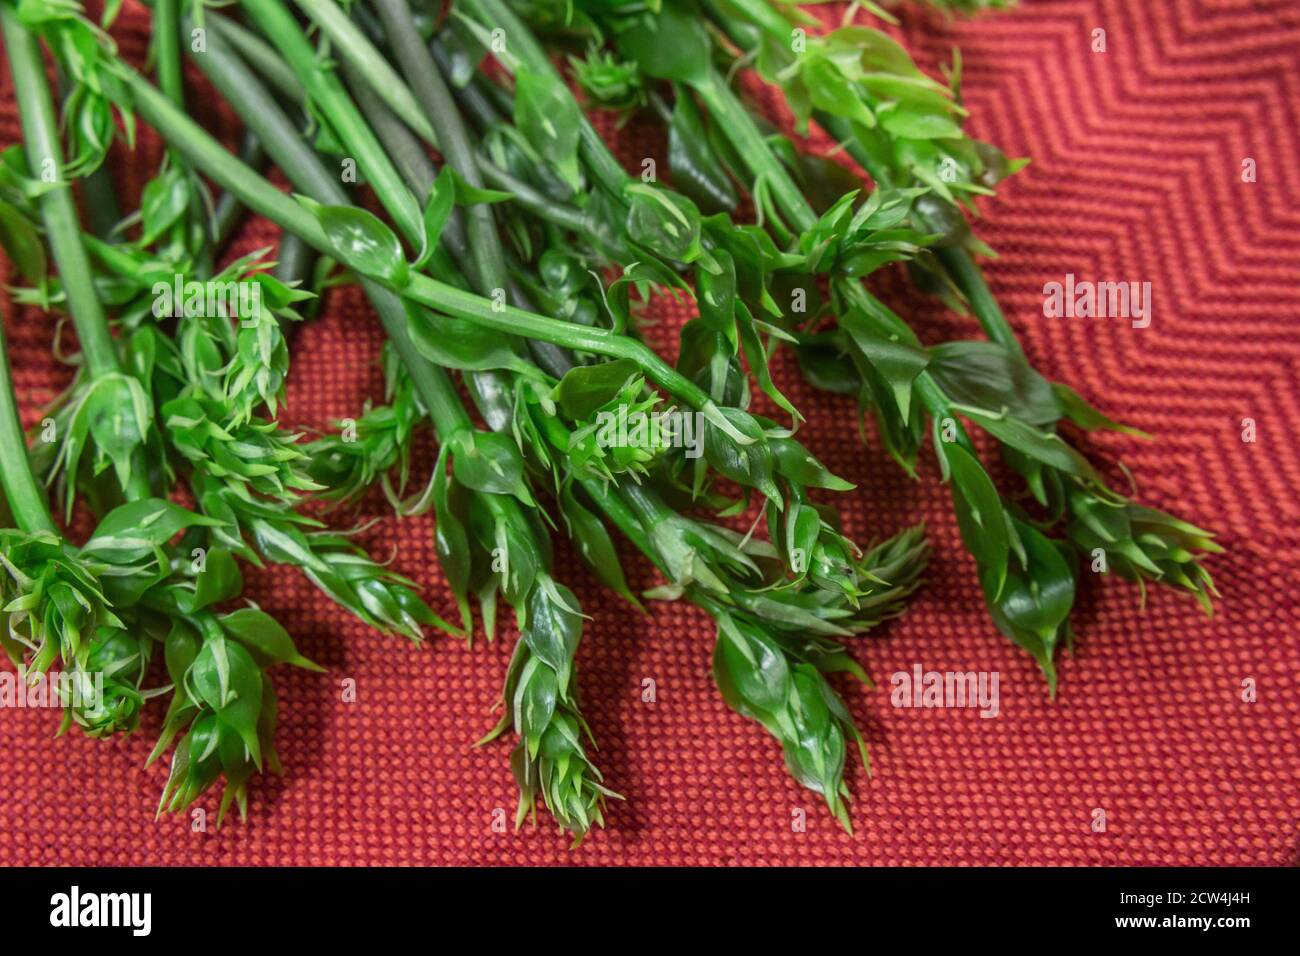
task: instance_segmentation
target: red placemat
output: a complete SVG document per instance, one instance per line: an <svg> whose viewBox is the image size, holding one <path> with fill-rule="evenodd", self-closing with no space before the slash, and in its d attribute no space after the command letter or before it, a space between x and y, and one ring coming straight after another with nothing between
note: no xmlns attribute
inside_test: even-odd
<svg viewBox="0 0 1300 956"><path fill-rule="evenodd" d="M1300 5L1282 0L1030 0L1018 11L966 23L907 12L898 35L928 69L962 47L971 132L1035 161L986 204L981 233L1002 255L986 272L1033 361L1047 376L1069 382L1104 410L1158 437L1152 442L1097 435L1084 446L1097 458L1122 457L1139 479L1143 499L1219 532L1227 552L1208 563L1225 597L1211 621L1187 597L1155 589L1141 612L1135 587L1088 580L1078 603L1078 656L1063 661L1060 697L1049 701L1035 666L989 623L944 490L928 468L921 483L908 483L881 451L856 440L853 402L808 390L785 358L775 371L809 421L799 437L859 489L838 499L850 535L865 542L924 516L936 550L928 582L907 616L854 646L879 689L844 688L871 745L875 776L852 769L854 837L787 776L776 743L723 705L709 677L713 630L704 613L659 603L643 618L601 590L562 543L556 575L573 587L591 617L579 654L579 684L609 784L628 798L609 807L608 826L573 853L544 813L536 830L493 832L493 809L515 807L507 744L470 747L489 724L514 635L510 627L491 645L434 638L421 650L371 632L322 598L290 568L250 574L249 594L284 623L327 674L280 670L282 777L254 783L248 821L195 833L188 815L152 819L166 767L142 768L159 715L128 740L53 739L58 718L48 711L10 710L0 717L0 864L1279 864L1296 862L1300 814L1296 630L1300 627L1300 413L1300 203L1293 167L1300 144ZM383 335L356 289L330 293L323 318L299 330L285 422L324 428L382 394L374 362ZM1152 282L1153 322L1143 330L1116 319L1044 319L1041 287L1071 272L1086 278ZM889 706L889 674L921 664L926 670L1000 672L1001 715L987 720L968 710L903 710ZM14 307L4 298L4 316L26 425L69 378L50 356L53 318ZM358 515L383 518L364 543L427 586L436 608L451 608L435 564L430 517L396 520L374 499ZM885 280L882 285L928 341L977 336L977 326ZM160 157L148 134L135 157L115 152L115 180L131 196ZM148 26L132 2L113 31L127 55L141 63ZM0 69L0 145L20 138L7 65ZM624 158L663 154L662 140L634 126L619 136ZM205 116L211 96L192 96L192 112L231 141L236 127L227 115ZM683 312L664 309L650 338L670 351ZM248 223L236 244L242 253L274 239L264 223ZM628 556L634 586L654 583L643 562ZM657 681L657 703L641 702L642 679ZM792 832L793 810L807 810L807 832ZM1241 441L1245 417L1257 422L1258 441ZM343 680L356 680L357 701L342 702ZM1255 160L1258 181L1242 182L1244 159ZM1247 677L1259 688L1255 703L1241 700ZM1106 52L1091 50L1096 28L1106 30ZM1105 811L1105 832L1093 831L1094 810Z"/></svg>

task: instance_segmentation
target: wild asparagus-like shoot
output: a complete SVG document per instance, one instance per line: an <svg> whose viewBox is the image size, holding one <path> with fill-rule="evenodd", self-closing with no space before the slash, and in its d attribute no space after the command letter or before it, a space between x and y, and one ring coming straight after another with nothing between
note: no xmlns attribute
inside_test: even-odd
<svg viewBox="0 0 1300 956"><path fill-rule="evenodd" d="M148 498L125 504L108 513L79 549L57 532L28 463L10 377L4 334L0 333L0 478L19 530L0 530L0 643L23 675L43 675L58 663L73 680L64 708L63 730L75 724L93 738L134 731L146 700L171 691L171 703L151 760L165 752L181 733L159 810L186 808L223 775L226 781L217 823L234 802L246 813L248 779L264 766L279 769L274 749L275 698L266 669L279 662L315 668L297 652L290 637L271 617L253 607L219 615L212 606L238 597L243 582L231 555L217 549L196 563L184 542L189 533L218 523L163 500ZM172 687L144 688L150 657L164 652ZM169 543L180 532L182 545Z"/></svg>
<svg viewBox="0 0 1300 956"><path fill-rule="evenodd" d="M603 801L611 794L586 756L582 738L589 735L576 705L573 661L582 627L582 614L573 595L551 577L549 537L526 481L522 459L513 438L473 429L447 376L414 348L408 332L409 312L395 296L374 282L363 283L388 330L403 366L392 374L408 426L417 412L433 418L441 450L423 506L436 510L438 557L460 606L465 632L472 630L469 596L477 597L488 635L494 632L498 596L514 609L521 634L504 686L502 721L487 740L510 728L520 737L511 762L520 788L519 823L534 810L539 796L556 820L580 841L593 825L603 825ZM204 66L255 128L271 156L291 171L299 186L337 210L349 209L346 196L266 94L230 61L209 59ZM396 411L360 424L380 427L377 447L368 436L358 474L350 467L342 472L350 478L345 495L390 469L405 435ZM346 455L355 465L357 456L330 442L323 470L337 475Z"/></svg>
<svg viewBox="0 0 1300 956"><path fill-rule="evenodd" d="M71 188L71 179L97 166L112 136L102 131L103 122L112 128L112 114L103 94L73 102L72 113L83 113L90 121L71 134L75 153L67 163L37 30L71 40L89 29L80 19L43 15L37 6L18 6L7 2L0 5L0 21L18 106L27 162L25 171L10 160L6 202L36 208L44 228L44 237L59 273L62 292L77 332L83 369L67 396L68 426L61 441L58 467L66 487L66 511L70 513L83 466L93 480L111 468L118 488L105 490L105 495L134 499L149 496L150 484L143 455L153 425L150 410L138 383L123 371L91 272ZM17 261L40 286L44 281L44 257L30 251ZM81 65L94 69L101 55L99 42L95 40ZM25 230L29 251L34 236Z"/></svg>

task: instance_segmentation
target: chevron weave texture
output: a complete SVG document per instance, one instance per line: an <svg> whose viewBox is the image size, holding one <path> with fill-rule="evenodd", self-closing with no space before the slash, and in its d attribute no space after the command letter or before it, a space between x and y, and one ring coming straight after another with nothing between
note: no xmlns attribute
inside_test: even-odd
<svg viewBox="0 0 1300 956"><path fill-rule="evenodd" d="M1208 562L1225 597L1210 620L1188 598L1156 589L1141 610L1137 590L1118 581L1084 583L1076 658L1063 660L1060 698L1050 702L1033 664L995 631L982 607L972 563L961 549L948 497L928 461L920 482L908 482L876 446L858 441L852 402L811 392L785 358L775 372L809 420L800 437L834 470L859 486L840 500L850 535L863 542L925 517L936 549L929 580L906 617L854 646L878 689L843 688L871 746L874 776L852 770L854 837L784 771L777 744L724 705L710 681L711 626L702 612L659 603L643 618L602 591L563 544L556 567L591 616L579 656L579 684L609 784L628 798L610 808L607 827L573 853L543 813L538 828L494 833L494 810L513 816L516 793L504 745L470 746L489 725L514 630L472 647L435 637L422 650L372 633L324 600L291 568L250 575L250 596L279 618L327 674L282 670L280 751L287 775L254 784L248 821L196 833L188 816L152 818L166 767L143 768L160 715L129 740L54 739L57 717L48 711L11 710L0 716L0 864L952 864L1282 864L1296 862L1300 837L1300 597L1300 190L1293 170L1300 147L1300 4L1278 0L1026 0L1018 11L964 23L907 11L897 35L930 70L961 46L972 133L1034 161L985 205L981 233L1001 254L986 266L992 287L1041 372L1071 384L1106 412L1157 436L1151 443L1111 434L1084 440L1091 457L1129 465L1146 500L1219 532L1227 553ZM381 395L379 326L355 289L330 292L322 318L299 330L285 422L324 429ZM973 711L892 709L888 676L919 664L926 670L1000 672L1001 715L985 721ZM1153 323L1143 330L1117 319L1044 319L1042 285L1065 276L1152 283ZM424 585L443 614L452 606L435 566L430 517L394 520L377 496L335 522L380 518L363 543ZM51 356L55 319L10 305L2 303L26 425L70 378ZM978 335L976 324L910 292L892 273L875 284L933 342ZM115 152L115 181L132 198L161 155L149 134L135 156ZM231 144L238 128L190 71L192 112ZM148 21L131 2L114 32L127 56L143 63ZM635 124L615 134L625 160L666 153L661 136ZM7 66L0 70L0 147L20 138ZM671 354L685 309L661 309L647 335ZM255 220L238 235L238 253L274 242L275 231ZM654 575L629 555L632 585L653 587ZM1242 419L1255 419L1259 440L1242 442ZM641 701L644 679L656 681L657 702ZM1106 52L1092 52L1093 30L1106 30ZM356 680L356 702L342 701L344 680ZM807 832L792 832L797 809L807 811ZM1248 157L1258 170L1255 183L1241 178ZM1259 698L1241 699L1248 678Z"/></svg>

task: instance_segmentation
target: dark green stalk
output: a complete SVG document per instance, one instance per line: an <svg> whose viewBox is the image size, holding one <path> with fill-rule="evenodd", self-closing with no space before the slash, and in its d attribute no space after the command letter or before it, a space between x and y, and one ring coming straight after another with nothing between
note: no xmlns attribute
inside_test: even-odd
<svg viewBox="0 0 1300 956"><path fill-rule="evenodd" d="M393 53L417 101L436 131L444 160L467 184L482 189L483 182L478 170L475 151L448 89L429 51L418 32L406 0L377 0L376 5ZM477 204L465 210L470 256L475 266L471 277L473 286L483 295L506 287L506 266L491 205Z"/></svg>
<svg viewBox="0 0 1300 956"><path fill-rule="evenodd" d="M122 218L116 192L108 165L102 163L80 179L80 185L83 203L93 234L106 240L114 231ZM61 97L66 97L72 88L61 68L58 72L58 84Z"/></svg>
<svg viewBox="0 0 1300 956"><path fill-rule="evenodd" d="M469 428L472 424L446 371L423 357L415 347L408 332L405 310L398 298L369 280L362 280L362 287L376 310L387 333L421 400L427 408L440 444L445 444L455 435Z"/></svg>
<svg viewBox="0 0 1300 956"><path fill-rule="evenodd" d="M421 142L387 106L360 74L345 64L343 70L350 91L358 106L366 117L379 141L389 153L396 167L412 193L419 197L427 196L433 188L437 173L437 168ZM461 248L451 250L457 256L468 254L462 225L456 223L457 239ZM448 233L458 218L454 213L444 230L443 241L449 239Z"/></svg>
<svg viewBox="0 0 1300 956"><path fill-rule="evenodd" d="M378 0L376 5L390 45L415 97L436 131L445 162L470 186L481 189L484 184L479 159L459 110L428 47L424 44L406 0ZM492 208L489 204L477 204L464 210L468 240L465 250L473 267L467 270L476 289L482 296L511 287L504 254ZM571 364L554 346L533 340L533 351L548 369L559 370ZM432 187L416 191L422 200ZM513 300L518 298L518 290L511 290Z"/></svg>
<svg viewBox="0 0 1300 956"><path fill-rule="evenodd" d="M156 73L160 90L180 107L184 108L183 78L178 40L180 25L178 0L157 0L153 3L152 34Z"/></svg>
<svg viewBox="0 0 1300 956"><path fill-rule="evenodd" d="M121 219L120 208L117 203L117 195L108 166L102 165L81 179L81 189L88 220L93 234L105 239L113 233Z"/></svg>
<svg viewBox="0 0 1300 956"><path fill-rule="evenodd" d="M218 198L214 206L211 250L217 255L224 246L238 225L244 211L243 204L231 192L225 191ZM238 154L242 162L255 169L260 168L264 162L265 156L257 137L244 130L241 140Z"/></svg>
<svg viewBox="0 0 1300 956"><path fill-rule="evenodd" d="M316 291L312 285L312 279L319 257L314 249L291 232L281 230L276 255L276 262L273 273L276 279L288 285L298 286L310 291ZM303 303L299 313L304 320L316 316L320 303L320 298ZM288 320L278 312L276 316L282 334L288 339L300 323Z"/></svg>
<svg viewBox="0 0 1300 956"><path fill-rule="evenodd" d="M1004 316L981 271L967 251L959 246L935 249L936 256L962 292L985 333L991 340L1001 345L1013 354L1024 356L1023 349L1017 337Z"/></svg>
<svg viewBox="0 0 1300 956"><path fill-rule="evenodd" d="M298 235L318 250L328 254L331 248L325 233L313 214L229 153L200 126L187 115L178 111L146 80L133 70L123 67L120 72L132 91L135 106L144 120L168 142L176 145L196 167L202 170L219 185L237 195L250 209Z"/></svg>
<svg viewBox="0 0 1300 956"><path fill-rule="evenodd" d="M489 84L481 74L475 73L466 85L453 88L453 92L463 111L481 132L504 119L504 113L490 94L491 92L504 93L500 88ZM435 35L430 42L430 50L442 74L449 80L453 66L451 57L447 52L439 37Z"/></svg>
<svg viewBox="0 0 1300 956"><path fill-rule="evenodd" d="M289 232L282 232L278 246L274 274L281 282L306 281L317 258L315 251L301 239Z"/></svg>
<svg viewBox="0 0 1300 956"><path fill-rule="evenodd" d="M540 219L558 227L580 234L589 233L589 224L581 210L567 204L554 201L527 183L518 179L505 170L485 161L482 165L483 174L490 187L511 193L515 202Z"/></svg>
<svg viewBox="0 0 1300 956"><path fill-rule="evenodd" d="M294 0L297 4L329 38L334 46L351 65L361 73L395 113L418 135L436 148L440 146L437 135L412 93L386 60L374 47L362 31L338 5L329 0ZM245 0L245 7L255 6L264 29L273 20L262 16L261 10L267 5L261 0L251 3ZM281 40L268 30L269 37L278 46ZM292 22L286 11L283 17Z"/></svg>
<svg viewBox="0 0 1300 956"><path fill-rule="evenodd" d="M341 64L352 96L410 190L418 197L426 196L432 188L436 169L408 126L388 106L366 78L348 60ZM205 14L224 40L230 41L236 52L285 98L299 105L305 104L306 94L294 73L271 47L257 35L222 16L210 12ZM587 227L578 211L554 202L499 169L484 157L475 154L475 163L480 179L472 180L476 185L486 181L489 185L516 193L516 200L531 212L565 228L577 230ZM463 230L461 210L457 209L445 228L442 237L453 257L459 262L465 261L471 249ZM472 116L482 121L485 111L496 112L481 92L471 87L454 93ZM531 310L512 284L510 297L518 307ZM435 41L432 48L436 56L439 48ZM353 12L359 15L364 11L359 8Z"/></svg>
<svg viewBox="0 0 1300 956"><path fill-rule="evenodd" d="M361 172L370 183L402 233L409 237L423 235L421 210L385 152L376 140L335 73L322 69L315 51L288 10L271 0L244 0L243 7L288 63L309 96L329 118L334 131L350 151Z"/></svg>
<svg viewBox="0 0 1300 956"><path fill-rule="evenodd" d="M93 377L119 371L117 355L101 303L90 280L90 266L81 238L81 230L71 186L63 179L63 161L55 110L38 41L22 23L16 10L10 4L0 4L0 18L20 115L25 150L32 175L43 180L47 171L53 171L52 186L38 199L48 242L57 265L88 371Z"/></svg>
<svg viewBox="0 0 1300 956"><path fill-rule="evenodd" d="M282 96L296 103L301 103L305 95L293 71L267 42L258 35L235 21L209 10L204 12L205 22L211 30L229 43L244 61L255 69Z"/></svg>
<svg viewBox="0 0 1300 956"><path fill-rule="evenodd" d="M7 498L10 510L20 529L27 532L56 531L46 500L28 464L28 451L21 425L9 360L9 354L3 326L3 317L0 316L0 360L0 480Z"/></svg>

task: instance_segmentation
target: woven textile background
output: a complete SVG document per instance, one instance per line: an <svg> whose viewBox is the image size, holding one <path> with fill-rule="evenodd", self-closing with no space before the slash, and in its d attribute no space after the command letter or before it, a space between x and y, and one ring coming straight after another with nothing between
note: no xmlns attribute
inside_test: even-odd
<svg viewBox="0 0 1300 956"><path fill-rule="evenodd" d="M986 204L981 233L1002 255L986 267L993 289L1039 368L1158 440L1102 435L1084 440L1094 458L1124 458L1147 500L1219 532L1226 552L1208 563L1225 597L1211 621L1187 597L1154 589L1143 612L1134 586L1090 580L1081 588L1077 658L1063 661L1060 698L1050 702L1034 665L991 626L931 460L920 482L908 482L880 450L857 440L852 401L811 392L784 358L776 373L809 420L799 437L858 490L839 499L851 537L864 542L924 516L936 550L927 583L906 617L854 646L879 688L843 688L870 742L875 775L852 768L853 837L786 774L777 744L722 703L709 676L713 631L702 611L659 603L643 618L603 592L562 544L557 569L591 614L579 656L579 683L608 783L628 798L609 807L608 826L573 853L543 812L538 829L493 833L492 811L516 805L507 744L470 747L489 725L514 634L510 627L491 645L435 637L422 649L374 634L320 597L292 568L250 574L250 595L287 625L325 674L280 669L280 751L287 774L254 783L248 822L192 833L188 815L152 819L166 767L143 768L160 715L127 740L54 739L55 714L17 709L0 714L0 864L1279 864L1296 862L1300 835L1300 596L1300 189L1293 170L1300 143L1300 3L1259 0L1026 0L1018 11L964 23L909 11L897 35L932 70L960 45L972 133L1034 161ZM298 331L286 423L325 428L381 395L378 325L355 289L331 293L322 318ZM921 664L926 670L999 671L1002 714L988 721L969 710L898 710L889 705L889 674ZM1116 319L1043 319L1041 286L1065 275L1152 283L1153 323L1143 330ZM26 425L69 379L49 354L55 320L5 299L4 316ZM383 516L364 543L427 586L437 609L452 607L435 566L430 516L396 521L375 497L337 523ZM886 276L878 284L930 342L978 335L974 321L950 314ZM114 153L117 185L133 197L160 157L156 140L146 134L138 154ZM232 143L237 128L190 71L192 113ZM148 22L132 2L113 31L127 55L142 63ZM625 159L666 153L658 134L633 125L617 135ZM0 146L20 138L7 66L0 70ZM651 341L671 352L684 309L657 311ZM236 245L242 253L274 239L266 223L248 222ZM652 587L654 575L629 555L634 586ZM791 832L793 809L807 809L807 833ZM641 702L642 679L657 681L657 703ZM356 679L357 702L341 702L343 679ZM1257 422L1258 441L1241 441L1245 417ZM1091 51L1093 29L1106 30L1106 52ZM1255 679L1258 701L1240 699L1244 679ZM1242 161L1256 161L1257 182L1242 182ZM1105 810L1106 832L1091 831L1094 808Z"/></svg>

